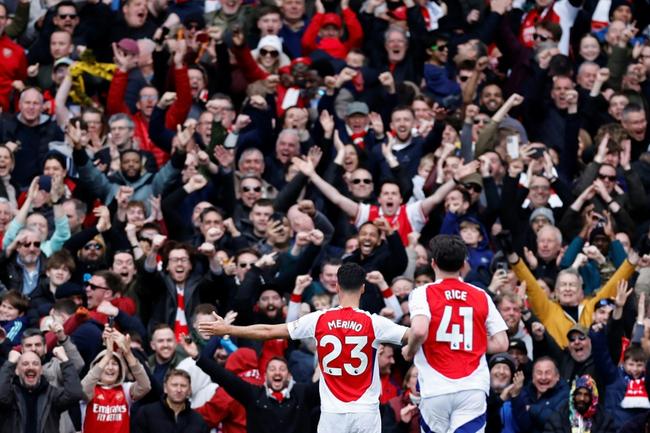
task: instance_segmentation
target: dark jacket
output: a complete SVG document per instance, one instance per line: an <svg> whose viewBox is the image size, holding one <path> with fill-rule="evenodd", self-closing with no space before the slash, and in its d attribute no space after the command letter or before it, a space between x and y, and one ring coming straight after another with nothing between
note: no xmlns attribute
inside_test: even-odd
<svg viewBox="0 0 650 433"><path fill-rule="evenodd" d="M209 427L198 413L190 408L190 402L186 402L185 408L175 417L174 412L169 407L164 400L144 405L139 411L135 418L131 433L138 433L152 432L163 433L205 433L209 432Z"/></svg>
<svg viewBox="0 0 650 433"><path fill-rule="evenodd" d="M18 115L13 115L2 118L1 125L2 132L1 139L3 143L8 141L21 142L18 150L14 153L15 159L15 166L12 172L12 181L16 182L20 187L26 189L29 185L34 176L41 174L42 165L45 156L49 150L49 143L53 141L62 141L64 137L60 128L53 122L43 115L40 123L36 126L27 126L18 119Z"/></svg>
<svg viewBox="0 0 650 433"><path fill-rule="evenodd" d="M3 251L0 255L0 280L7 290L16 290L22 293L23 281L23 268L18 264L17 259L18 255L15 252L8 258ZM47 258L41 251L39 261L39 278L33 293L38 289L39 284L42 279L46 278L45 271L45 266Z"/></svg>
<svg viewBox="0 0 650 433"><path fill-rule="evenodd" d="M544 433L571 433L572 430L570 422L569 405L567 401L557 412L552 415L546 424L544 429ZM591 433L614 433L617 431L615 427L613 418L603 407L599 407L592 419Z"/></svg>
<svg viewBox="0 0 650 433"><path fill-rule="evenodd" d="M320 404L318 388L318 383L308 384L302 384L294 383L290 390L289 396L280 402L268 394L266 386L254 385L242 379L234 373L218 365L204 350L196 364L215 382L224 388L234 399L238 401L246 408L247 417L247 431L251 433L290 433L311 432L313 423L317 421L312 418L312 409Z"/></svg>
<svg viewBox="0 0 650 433"><path fill-rule="evenodd" d="M31 392L36 394L36 408L37 412L36 429L37 433L58 433L60 415L82 399L83 394L78 374L71 361L61 363L63 378L63 387L59 388L50 385L43 376L38 386ZM15 373L16 364L7 362L0 369L0 411L2 415L2 422L0 426L0 432L15 433L25 433L27 426L26 422L28 411L25 395L29 392L20 383Z"/></svg>
<svg viewBox="0 0 650 433"><path fill-rule="evenodd" d="M512 407L516 423L520 432L535 433L542 433L546 423L568 398L569 392L568 386L561 378L554 387L538 397L536 389L532 383L524 387L520 395L516 398L512 400Z"/></svg>

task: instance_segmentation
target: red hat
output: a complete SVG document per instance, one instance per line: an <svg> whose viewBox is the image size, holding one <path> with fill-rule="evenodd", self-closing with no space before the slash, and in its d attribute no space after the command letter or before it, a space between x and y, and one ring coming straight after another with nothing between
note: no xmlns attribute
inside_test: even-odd
<svg viewBox="0 0 650 433"><path fill-rule="evenodd" d="M406 6L401 6L389 12L388 11L388 15L394 19L398 21L406 21L407 19L407 10Z"/></svg>
<svg viewBox="0 0 650 433"><path fill-rule="evenodd" d="M312 61L311 58L307 57L297 57L291 61L290 66L291 67L295 66L297 64L303 64L308 66L311 65Z"/></svg>
<svg viewBox="0 0 650 433"><path fill-rule="evenodd" d="M341 19L337 14L333 13L325 13L321 21L321 27L324 27L328 25L333 25L337 27L337 28L341 28L342 27L342 23Z"/></svg>
<svg viewBox="0 0 650 433"><path fill-rule="evenodd" d="M347 54L347 50L340 40L336 38L322 38L318 45L318 48L333 57L339 59L344 59Z"/></svg>

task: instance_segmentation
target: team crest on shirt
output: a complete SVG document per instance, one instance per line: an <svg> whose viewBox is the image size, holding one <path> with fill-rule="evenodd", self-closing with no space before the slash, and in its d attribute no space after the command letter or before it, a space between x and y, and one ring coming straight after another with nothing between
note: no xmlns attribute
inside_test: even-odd
<svg viewBox="0 0 650 433"><path fill-rule="evenodd" d="M105 400L105 398L103 394L100 394L96 395L97 400Z"/></svg>
<svg viewBox="0 0 650 433"><path fill-rule="evenodd" d="M3 48L3 56L6 58L10 58L12 56L13 52L13 50L9 48Z"/></svg>
<svg viewBox="0 0 650 433"><path fill-rule="evenodd" d="M123 397L123 395L119 393L117 395L116 393L115 400L119 402L122 401Z"/></svg>

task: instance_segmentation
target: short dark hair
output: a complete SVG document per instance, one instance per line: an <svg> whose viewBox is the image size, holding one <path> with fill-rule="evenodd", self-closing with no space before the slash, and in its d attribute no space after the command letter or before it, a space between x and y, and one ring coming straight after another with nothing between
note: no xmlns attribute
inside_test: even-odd
<svg viewBox="0 0 650 433"><path fill-rule="evenodd" d="M334 266L341 266L343 261L339 258L335 257L331 257L326 259L321 262L320 271L321 273L324 269L324 267L329 265Z"/></svg>
<svg viewBox="0 0 650 433"><path fill-rule="evenodd" d="M64 0L60 2L55 6L55 12L57 16L61 7L73 7L77 12L77 7L73 1L68 0Z"/></svg>
<svg viewBox="0 0 650 433"><path fill-rule="evenodd" d="M536 358L533 363L533 369L537 364L545 361L549 361L553 364L555 371L558 375L560 374L558 366L556 360L549 356L541 356L543 357Z"/></svg>
<svg viewBox="0 0 650 433"><path fill-rule="evenodd" d="M278 361L284 363L288 368L288 363L287 359L281 356L274 356L270 359L269 359L266 365L266 369L267 369L269 364L273 361Z"/></svg>
<svg viewBox="0 0 650 433"><path fill-rule="evenodd" d="M27 328L23 333L22 337L22 341L23 341L27 338L38 336L41 338L43 345L46 342L44 334L40 329L36 328Z"/></svg>
<svg viewBox="0 0 650 433"><path fill-rule="evenodd" d="M138 155L138 156L141 162L142 161L142 157L141 153L137 150L133 149L125 149L120 152L120 161L122 160L124 156L131 153L134 154Z"/></svg>
<svg viewBox="0 0 650 433"><path fill-rule="evenodd" d="M199 214L199 219L202 223L204 218L204 217L210 213L216 213L220 215L222 219L225 219L225 215L223 211L217 207L211 206L206 208Z"/></svg>
<svg viewBox="0 0 650 433"><path fill-rule="evenodd" d="M534 26L547 31L551 34L553 41L557 42L561 39L562 35L562 30L561 26L557 23L547 20L538 23Z"/></svg>
<svg viewBox="0 0 650 433"><path fill-rule="evenodd" d="M99 270L94 273L95 276L103 278L105 281L108 289L110 289L115 294L123 292L123 285L121 277L116 273L112 271L108 270Z"/></svg>
<svg viewBox="0 0 650 433"><path fill-rule="evenodd" d="M630 360L634 361L645 362L647 361L647 357L644 351L640 346L630 345L624 352L624 361Z"/></svg>
<svg viewBox="0 0 650 433"><path fill-rule="evenodd" d="M275 209L273 200L266 198L259 198L253 203L252 207L270 207Z"/></svg>
<svg viewBox="0 0 650 433"><path fill-rule="evenodd" d="M430 242L429 247L432 252L431 256L440 270L447 272L458 272L463 266L468 255L468 251L466 246L460 237L456 235L448 235L442 234L434 237Z"/></svg>
<svg viewBox="0 0 650 433"><path fill-rule="evenodd" d="M344 263L339 269L337 274L338 283L342 291L358 291L365 284L366 272L358 263Z"/></svg>
<svg viewBox="0 0 650 433"><path fill-rule="evenodd" d="M182 377L188 380L188 381L191 386L191 378L189 374L184 370L176 368L170 368L166 373L164 377L164 383L168 383L166 382L173 377L178 377L176 376Z"/></svg>
<svg viewBox="0 0 650 433"><path fill-rule="evenodd" d="M78 307L76 303L69 298L62 299L56 300L52 308L56 311L64 313L68 315L73 315L76 311Z"/></svg>

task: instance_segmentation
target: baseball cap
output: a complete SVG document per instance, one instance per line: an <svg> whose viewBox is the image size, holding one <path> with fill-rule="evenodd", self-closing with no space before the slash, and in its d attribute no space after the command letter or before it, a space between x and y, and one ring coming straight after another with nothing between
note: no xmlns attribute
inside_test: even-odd
<svg viewBox="0 0 650 433"><path fill-rule="evenodd" d="M472 184L480 186L481 188L483 187L483 183L482 176L478 173L472 173L468 175L459 180L461 184Z"/></svg>
<svg viewBox="0 0 650 433"><path fill-rule="evenodd" d="M543 207L539 207L541 208L536 208L531 214L529 221L530 222L541 216L545 218L549 221L551 225L555 225L555 221L553 213L549 208Z"/></svg>
<svg viewBox="0 0 650 433"><path fill-rule="evenodd" d="M615 301L609 298L602 298L604 299L600 299L596 304L594 308L596 310L603 307L615 306Z"/></svg>
<svg viewBox="0 0 650 433"><path fill-rule="evenodd" d="M369 113L369 109L366 103L358 101L354 101L347 106L346 113L346 117L350 116L354 114L359 114L368 115Z"/></svg>
<svg viewBox="0 0 650 433"><path fill-rule="evenodd" d="M509 368L512 374L514 374L516 370L514 358L509 354L505 352L501 353L497 353L491 357L488 365L490 370L496 365L501 363L506 364Z"/></svg>
<svg viewBox="0 0 650 433"><path fill-rule="evenodd" d="M137 43L138 42L133 39L129 38L123 38L117 44L119 48L123 51L128 54L139 55L139 48Z"/></svg>
<svg viewBox="0 0 650 433"><path fill-rule="evenodd" d="M56 60L53 65L53 69L55 70L60 66L68 66L72 65L73 61L71 58L67 57L63 57Z"/></svg>
<svg viewBox="0 0 650 433"><path fill-rule="evenodd" d="M523 353L527 355L528 351L526 346L523 340L519 339L511 339L509 343L509 346L508 350L519 350Z"/></svg>
<svg viewBox="0 0 650 433"><path fill-rule="evenodd" d="M341 28L342 26L341 18L336 14L334 13L325 13L321 21L321 27L324 27L328 25L333 25L337 27L337 28Z"/></svg>
<svg viewBox="0 0 650 433"><path fill-rule="evenodd" d="M583 335L588 336L588 329L585 327L579 324L574 324L569 330L566 335L567 335L567 338L572 332L577 332Z"/></svg>

